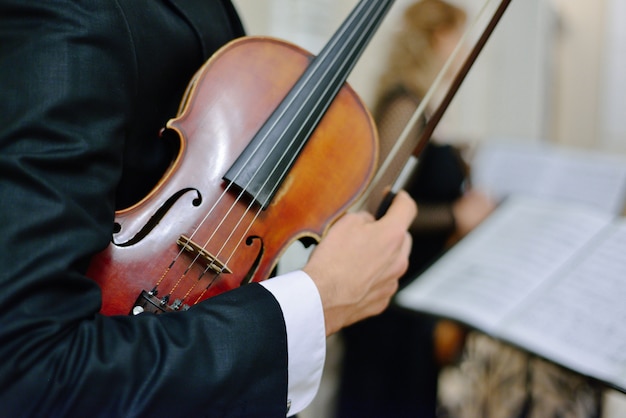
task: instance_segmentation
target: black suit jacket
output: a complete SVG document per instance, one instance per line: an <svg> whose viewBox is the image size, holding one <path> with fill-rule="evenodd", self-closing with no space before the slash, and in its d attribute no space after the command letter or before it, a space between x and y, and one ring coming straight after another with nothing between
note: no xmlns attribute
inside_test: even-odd
<svg viewBox="0 0 626 418"><path fill-rule="evenodd" d="M266 417L285 416L287 377L286 333L280 307L270 293L256 283L214 298L185 312L169 315L129 317L105 317L99 314L101 299L98 285L84 275L91 256L106 247L111 238L114 209L129 205L149 191L170 162L173 149L157 137L159 130L175 113L190 77L219 46L243 33L231 3L220 0L0 0L0 359L0 408L2 416L79 417L95 416L112 417L155 416Z"/></svg>

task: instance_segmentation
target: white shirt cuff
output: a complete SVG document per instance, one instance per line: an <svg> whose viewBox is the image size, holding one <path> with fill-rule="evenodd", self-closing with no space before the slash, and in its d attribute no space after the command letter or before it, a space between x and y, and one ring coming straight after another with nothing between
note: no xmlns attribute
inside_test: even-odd
<svg viewBox="0 0 626 418"><path fill-rule="evenodd" d="M310 277L302 271L295 271L266 280L260 283L270 291L280 304L285 322L287 333L288 357L288 416L293 415L303 410L314 398L319 388L326 354L326 341L324 315L320 296L316 286Z"/></svg>

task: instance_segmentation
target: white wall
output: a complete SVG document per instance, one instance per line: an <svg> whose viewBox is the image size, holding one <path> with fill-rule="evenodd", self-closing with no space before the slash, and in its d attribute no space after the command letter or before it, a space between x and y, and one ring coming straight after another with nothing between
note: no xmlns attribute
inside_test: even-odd
<svg viewBox="0 0 626 418"><path fill-rule="evenodd" d="M600 127L597 133L601 147L611 150L626 152L626 26L623 22L626 18L626 0L608 0L606 8L606 24L605 29L602 33L605 47L600 61L603 65L600 69L601 84L600 97Z"/></svg>
<svg viewBox="0 0 626 418"><path fill-rule="evenodd" d="M601 89L601 71L604 46L605 0L555 0L555 5L559 13L558 44L554 82L554 89L556 96L551 131L552 136L556 142L581 146L592 146L599 143L599 126L600 112L599 108Z"/></svg>

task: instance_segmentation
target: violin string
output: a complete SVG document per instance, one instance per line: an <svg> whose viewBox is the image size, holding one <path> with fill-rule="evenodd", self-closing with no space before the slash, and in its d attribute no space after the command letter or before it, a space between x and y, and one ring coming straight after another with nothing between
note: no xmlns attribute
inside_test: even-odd
<svg viewBox="0 0 626 418"><path fill-rule="evenodd" d="M463 47L480 22L489 6L495 0L486 0L468 28L463 34L452 52L437 75L424 97L421 101L391 149L364 193L353 207L353 210L359 210L365 207L372 193L390 168L392 164L399 152L409 139L414 128L424 115L426 108L430 103L442 83L444 78L459 55L464 48Z"/></svg>
<svg viewBox="0 0 626 418"><path fill-rule="evenodd" d="M247 234L252 225L253 225L254 221L252 221L249 225L246 231L241 237L237 245L237 247L240 245L243 239ZM424 110L418 108L415 113L418 115L413 117L417 120L420 117ZM479 15L479 16L483 14L486 8L487 4L486 2L485 6ZM457 48L464 43L464 40L462 39L457 46ZM259 216L260 212L260 208L255 216L255 219ZM465 33L464 38L472 31L470 30ZM457 50L451 55L453 56L458 55L458 54ZM448 70L444 69L442 69L442 73L444 73ZM475 26L477 21L478 21L478 17L476 21L475 21L473 26ZM450 58L448 62L452 62L453 58ZM435 85L435 86L441 83L441 82L433 84ZM230 259L234 253L229 257L229 261ZM213 281L218 277L216 275ZM200 296L197 301L201 300ZM427 104L430 99L430 98L426 102ZM209 269L208 268L204 270L206 271L205 272ZM431 86L431 90L433 90L432 88ZM411 123L409 126L412 125ZM396 152L397 154L397 151L393 151Z"/></svg>
<svg viewBox="0 0 626 418"><path fill-rule="evenodd" d="M237 243L234 248L235 248L229 257L225 264L227 265L234 255L236 249L240 246L244 239L247 235L250 229L256 220L260 215L262 209L258 209L256 214L253 217L251 221L246 229L240 237ZM275 171L278 166L274 166L269 176L266 177L264 183L263 181L262 187L266 187L268 181L271 176ZM233 232L240 226L246 213L250 211L252 205L249 205L246 211L240 220L237 224ZM284 153L281 157L281 163L288 154ZM285 173L288 168L284 168L281 174L285 174ZM368 15L361 19L364 21L368 19ZM272 192L273 193L278 185L274 185ZM219 253L220 255L225 246L222 246ZM291 163L295 157L292 154L292 160L289 162ZM359 40L362 40L363 36L362 34L359 38ZM264 207L264 205L269 202L265 201L267 202L262 202ZM229 240L232 236L232 232L228 238ZM272 152L276 146L276 143L272 149ZM291 143L296 139L292 138ZM367 29L371 29L371 26ZM280 142L281 138L277 143Z"/></svg>
<svg viewBox="0 0 626 418"><path fill-rule="evenodd" d="M297 158L297 154L291 154L291 158L285 166L289 167L292 162ZM275 183L272 187L270 195L281 185ZM335 81L338 78L341 71L337 71L339 72L336 72L334 77L331 78L331 81ZM360 41L364 37L363 32L364 31L360 31L361 35L360 34L359 39ZM284 175L287 172L288 168L284 168L282 173L280 173ZM280 157L283 158L287 157L287 156L286 152ZM348 60L347 61L343 63L344 66L349 64ZM264 187L267 182L267 179L263 184ZM328 86L324 91L328 91ZM294 140L292 139L290 143L291 144ZM318 99L318 103L322 99ZM331 84L333 83L328 83L327 86ZM272 172L273 173L275 169L273 169ZM319 95L322 96L324 95ZM266 203L268 202L263 202Z"/></svg>
<svg viewBox="0 0 626 418"><path fill-rule="evenodd" d="M234 182L233 183L229 183L218 199L204 217L198 226L187 239L187 245L191 242L194 236L200 228L205 222L221 201L232 186ZM239 240L235 248L239 246L249 231L251 227L254 222L258 217L260 215L261 209L259 209L253 218L250 224L242 236ZM214 237L218 228L222 226L227 216L231 213L232 209L231 207L216 229L203 246L203 249L205 249ZM200 254L198 253L189 265L183 274L176 283L175 286L176 288L180 282L194 264L199 260ZM229 236L227 240L231 240L230 239L235 231L240 225L246 215L245 214L249 212L252 204L250 204L237 224ZM249 185L252 180L251 180L244 186L233 204L233 208L242 199L246 189ZM159 282L160 283L162 279L167 273L171 268L176 261L184 252L184 246L178 253L164 274ZM270 129L266 135L259 142L255 151L257 151L260 146L269 139L269 134L273 131ZM297 91L292 102L301 94L304 87L307 83L303 83L299 91ZM341 34L333 39L335 40L329 44L330 47L334 46L343 35ZM269 152L273 152L277 146L284 138L279 138L275 143ZM215 257L215 259L218 259L226 245L226 241ZM202 276L213 266L209 265L205 269L203 273L199 276ZM361 12L357 11L351 19L356 19ZM349 23L342 28L344 34L349 26ZM234 254L235 249L224 265L227 265L229 260L231 259ZM268 157L266 156L265 160L261 163L260 167L262 166L264 162L266 162ZM365 2L361 2L358 7L362 7ZM258 175L260 168L255 172L255 176ZM287 153L283 153L281 160L283 159ZM324 64L321 62L317 64L318 67ZM235 175L238 176L243 169L243 168ZM360 20L364 20L369 16L365 16ZM274 128L277 123L276 121L271 128ZM295 139L292 139L290 145L294 142ZM267 180L267 178L263 185L265 187ZM308 82L312 76L309 76ZM275 170L275 167L272 171L272 174ZM314 70L311 74L315 74ZM195 281L196 285L199 281ZM290 106L286 106L285 109L286 109ZM279 116L284 116L284 113ZM278 118L277 121L281 119ZM294 158L292 156L292 161ZM345 45L343 48L345 49ZM243 166L245 167L245 163ZM276 185L274 189L277 187Z"/></svg>
<svg viewBox="0 0 626 418"><path fill-rule="evenodd" d="M249 230L254 223L254 221L252 221L248 226L247 230L246 231L241 237L237 245L237 247L239 246L247 234ZM495 27L495 22L498 22L497 21L506 7L507 6L505 6L500 13L500 15L496 17L494 17L494 19L490 25L493 24ZM259 216L262 206L257 210L257 214L255 215L255 219ZM479 16L483 14L484 14L485 11L487 6L487 2L483 9L479 15ZM467 35L472 31L468 31L468 32L466 32L465 36L469 36ZM465 42L459 42L459 45L461 45ZM234 251L231 255L231 258L234 254ZM278 185L274 185L275 188ZM282 157L286 156L284 155L284 153ZM476 24L472 25L475 26L475 25ZM267 178L266 181L267 183ZM268 202L263 202L266 203ZM229 259L230 261L230 256Z"/></svg>
<svg viewBox="0 0 626 418"><path fill-rule="evenodd" d="M253 217L248 226L241 236L227 260L224 264L227 265L234 255L234 254L245 238L254 223L259 217L263 207L269 202L265 201L260 206L256 213ZM235 231L242 223L247 213L251 211L253 204L253 202L247 206L246 210L227 239L228 241L230 239ZM261 187L261 188L265 188L271 177L276 171L280 164L276 164L272 169L269 174L265 179ZM269 152L274 151L279 143L285 138L281 136L273 145ZM258 175L261 167L269 158L267 155L255 173L253 177ZM289 145L293 144L297 135L301 131L298 131L296 135L289 140ZM285 152L281 156L280 162L282 162L289 154ZM279 185L279 184L274 184L270 194L270 197ZM287 164L283 170L282 174L284 175L289 168L290 164ZM365 21L371 21L370 16L365 16L360 20ZM340 72L336 72L334 76L331 80L334 81L339 76ZM226 244L226 242L220 249L217 258L220 255ZM361 35L357 38L362 41L363 35L363 31L360 31ZM296 157L293 153L290 162L291 164ZM243 194L242 191L235 202L239 201ZM288 125L289 126L294 123L293 118ZM211 238L205 243L205 249L208 244ZM328 86L333 83L327 83L326 91L328 90ZM267 141L268 137L267 135L262 139ZM306 105L301 106L301 110L307 107ZM347 48L346 44L344 44L343 49ZM366 12L371 14L371 9ZM297 93L302 94L302 89ZM372 29L370 24L368 29ZM309 99L314 96L309 95ZM335 56L332 61L337 59ZM348 64L345 61L343 65ZM319 81L316 85L320 85ZM252 181L251 179L248 184Z"/></svg>

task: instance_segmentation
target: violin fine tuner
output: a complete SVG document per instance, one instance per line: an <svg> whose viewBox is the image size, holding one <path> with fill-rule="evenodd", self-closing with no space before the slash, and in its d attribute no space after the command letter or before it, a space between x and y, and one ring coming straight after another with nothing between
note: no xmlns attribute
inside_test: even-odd
<svg viewBox="0 0 626 418"><path fill-rule="evenodd" d="M183 304L181 300L177 298L171 305L167 305L170 297L166 296L160 299L157 297L158 292L155 288L151 292L142 291L135 303L129 315L137 315L146 312L157 314L168 312L184 311L189 309L189 305Z"/></svg>

